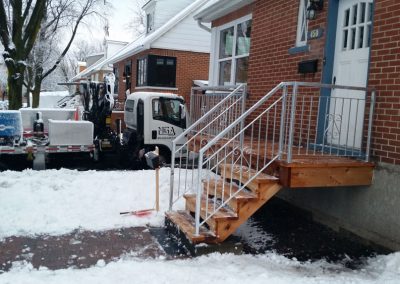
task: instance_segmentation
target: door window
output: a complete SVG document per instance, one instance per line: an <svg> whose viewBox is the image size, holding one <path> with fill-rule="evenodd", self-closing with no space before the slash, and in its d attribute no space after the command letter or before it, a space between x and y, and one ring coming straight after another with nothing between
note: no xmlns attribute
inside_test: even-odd
<svg viewBox="0 0 400 284"><path fill-rule="evenodd" d="M348 51L370 47L371 36L373 4L366 2L361 2L353 5L344 11L344 14L342 26L342 51Z"/></svg>
<svg viewBox="0 0 400 284"><path fill-rule="evenodd" d="M153 99L152 104L152 111L153 119L163 121L184 128L183 122L186 121L182 117L181 111L183 110L183 101L178 99L166 99L162 98L160 99Z"/></svg>

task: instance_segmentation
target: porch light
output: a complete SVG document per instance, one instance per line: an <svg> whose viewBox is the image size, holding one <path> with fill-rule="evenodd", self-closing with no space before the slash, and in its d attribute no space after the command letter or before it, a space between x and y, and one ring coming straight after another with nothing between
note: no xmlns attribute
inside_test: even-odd
<svg viewBox="0 0 400 284"><path fill-rule="evenodd" d="M317 11L321 11L323 7L323 0L309 0L309 6L307 7L306 16L308 20L313 20L316 18L317 12Z"/></svg>

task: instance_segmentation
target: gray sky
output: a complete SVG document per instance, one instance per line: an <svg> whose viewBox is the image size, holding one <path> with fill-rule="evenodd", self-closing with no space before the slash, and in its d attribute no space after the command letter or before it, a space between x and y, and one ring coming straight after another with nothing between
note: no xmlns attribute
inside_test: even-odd
<svg viewBox="0 0 400 284"><path fill-rule="evenodd" d="M111 15L108 16L109 22L109 39L114 40L125 41L129 42L133 40L133 34L127 27L127 25L130 20L132 16L132 10L137 7L136 2L138 0L106 0L113 5L113 9L107 12ZM102 41L104 39L104 35L103 24L98 21L89 23L90 27L80 29L79 34L79 38L84 38L85 40L89 40L93 39Z"/></svg>
<svg viewBox="0 0 400 284"><path fill-rule="evenodd" d="M136 0L108 0L113 4L114 8L113 14L109 22L110 26L109 32L110 34L109 38L115 40L125 41L129 41L133 40L133 35L131 31L127 31L126 27L132 16L132 11L137 5L135 4Z"/></svg>

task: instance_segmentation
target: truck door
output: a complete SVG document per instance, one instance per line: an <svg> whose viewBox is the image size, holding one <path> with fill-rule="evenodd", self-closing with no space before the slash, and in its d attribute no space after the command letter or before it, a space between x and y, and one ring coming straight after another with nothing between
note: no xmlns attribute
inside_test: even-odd
<svg viewBox="0 0 400 284"><path fill-rule="evenodd" d="M137 110L137 136L139 141L143 141L144 129L144 104L142 100L140 100L138 101Z"/></svg>
<svg viewBox="0 0 400 284"><path fill-rule="evenodd" d="M183 108L181 107L184 103L182 99L169 98L165 98L162 97L158 98L153 98L151 102L151 123L150 121L151 136L148 142L146 136L146 143L164 145L171 149L172 147L172 142L186 127L186 117L181 113Z"/></svg>

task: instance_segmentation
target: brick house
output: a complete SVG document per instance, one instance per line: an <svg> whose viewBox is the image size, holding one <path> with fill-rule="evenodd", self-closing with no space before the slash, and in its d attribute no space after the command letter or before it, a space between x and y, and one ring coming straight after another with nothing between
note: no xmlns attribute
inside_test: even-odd
<svg viewBox="0 0 400 284"><path fill-rule="evenodd" d="M89 79L93 81L101 81L108 72L113 72L113 68L106 63L106 60L117 53L120 49L127 45L127 42L116 41L108 39L104 41L104 51L96 54L90 54L86 59L86 63L78 62L78 74L71 78L70 82L76 82L82 80Z"/></svg>
<svg viewBox="0 0 400 284"><path fill-rule="evenodd" d="M248 88L247 108L251 106L278 84L283 81L296 81L376 88L376 101L373 119L371 153L375 166L372 186L352 188L336 188L329 190L306 189L301 191L283 190L278 196L311 212L316 219L337 229L343 229L370 241L392 249L400 249L400 195L398 189L400 181L400 2L389 0L287 0L281 1L259 0L220 0L197 12L194 19L212 25L209 81L211 85L223 85L247 82Z"/></svg>
<svg viewBox="0 0 400 284"><path fill-rule="evenodd" d="M207 0L182 0L178 1L160 0L153 0L146 3L143 9L146 14L146 33L123 48L106 62L114 63L114 73L117 79L118 93L118 100L124 102L128 94L137 91L148 91L167 92L179 94L187 100L189 99L190 90L193 85L193 80L206 80L208 76L210 33L199 26L193 18L194 12L207 2Z"/></svg>

